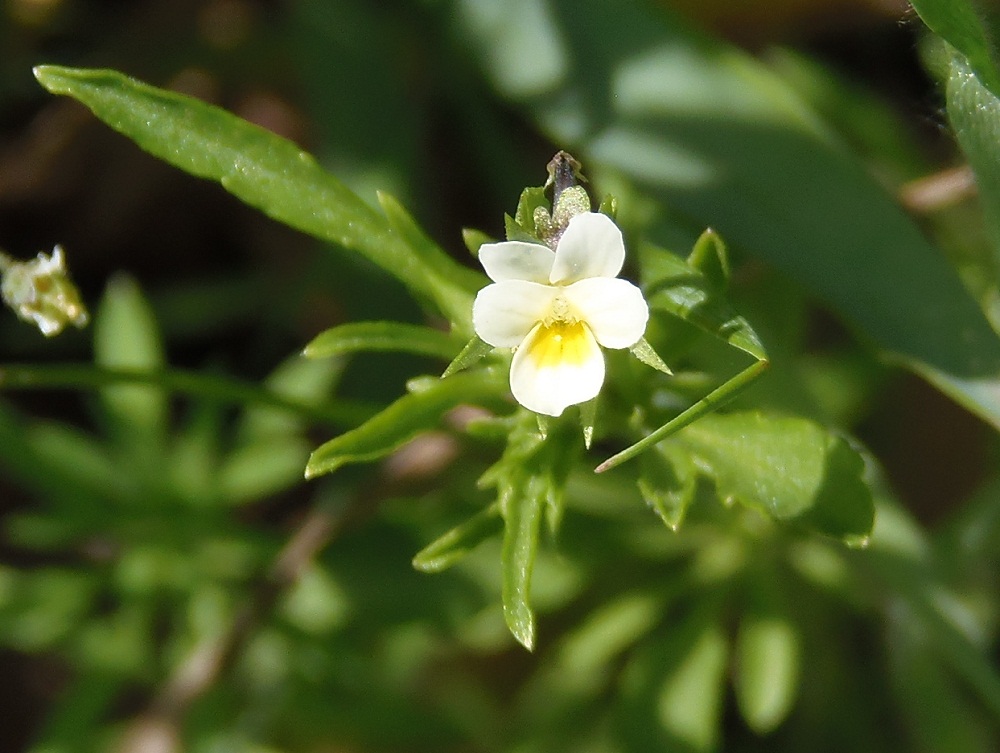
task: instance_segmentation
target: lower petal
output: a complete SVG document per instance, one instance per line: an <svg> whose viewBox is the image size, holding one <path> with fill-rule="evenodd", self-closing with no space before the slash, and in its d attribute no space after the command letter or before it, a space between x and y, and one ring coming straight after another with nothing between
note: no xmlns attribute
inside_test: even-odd
<svg viewBox="0 0 1000 753"><path fill-rule="evenodd" d="M529 334L515 352L511 366L510 385L515 398L521 405L535 412L558 417L568 406L585 402L596 397L602 387L605 375L605 366L603 354L593 334L581 321L573 324L557 323L549 327L539 324Z"/></svg>

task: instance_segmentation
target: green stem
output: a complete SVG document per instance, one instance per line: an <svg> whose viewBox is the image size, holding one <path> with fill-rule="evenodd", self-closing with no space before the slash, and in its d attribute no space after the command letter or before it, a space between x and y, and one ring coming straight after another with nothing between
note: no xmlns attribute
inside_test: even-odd
<svg viewBox="0 0 1000 753"><path fill-rule="evenodd" d="M708 413L717 409L734 398L768 368L769 360L759 360L711 392L699 401L671 420L639 441L606 460L595 468L595 473L602 473L629 460Z"/></svg>
<svg viewBox="0 0 1000 753"><path fill-rule="evenodd" d="M96 389L111 385L125 383L154 385L166 390L230 403L263 405L288 411L313 421L345 428L357 426L375 413L374 409L364 404L339 402L335 405L328 403L318 405L283 396L267 389L229 378L178 370L159 370L153 371L100 368L89 365L15 365L0 366L0 390L26 390L59 388L80 389Z"/></svg>

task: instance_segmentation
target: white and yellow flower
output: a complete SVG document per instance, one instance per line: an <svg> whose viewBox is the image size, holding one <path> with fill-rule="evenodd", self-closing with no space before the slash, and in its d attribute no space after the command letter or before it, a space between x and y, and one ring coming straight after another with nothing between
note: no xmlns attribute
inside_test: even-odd
<svg viewBox="0 0 1000 753"><path fill-rule="evenodd" d="M494 282L478 292L473 309L474 329L480 338L494 347L514 348L509 384L516 400L531 411L559 417L566 407L592 400L600 391L606 374L602 348L621 349L635 345L644 334L649 314L645 299L636 285L616 277L624 264L625 250L621 231L609 217L599 213L586 212L572 217L554 250L539 243L509 241L482 245L478 256L486 272Z"/></svg>

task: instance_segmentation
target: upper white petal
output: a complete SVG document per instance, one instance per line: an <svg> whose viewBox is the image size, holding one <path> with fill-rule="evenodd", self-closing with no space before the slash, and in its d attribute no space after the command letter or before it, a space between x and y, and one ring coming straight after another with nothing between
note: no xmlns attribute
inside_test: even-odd
<svg viewBox="0 0 1000 753"><path fill-rule="evenodd" d="M643 336L649 317L648 306L639 288L624 279L588 278L565 287L562 292L575 311L588 325L601 346L613 349L627 348L633 345Z"/></svg>
<svg viewBox="0 0 1000 753"><path fill-rule="evenodd" d="M518 241L505 241L481 245L479 252L479 259L489 277L496 282L508 280L524 280L548 284L555 257L554 252L545 245Z"/></svg>
<svg viewBox="0 0 1000 753"><path fill-rule="evenodd" d="M605 377L605 364L603 354L592 334L587 330L573 357L562 360L549 357L538 358L537 348L549 345L538 341L546 337L546 330L539 323L515 352L511 365L510 384L513 395L520 404L532 411L551 416L560 416L567 406L585 402L598 396Z"/></svg>
<svg viewBox="0 0 1000 753"><path fill-rule="evenodd" d="M574 216L570 221L557 246L549 280L553 284L566 284L592 277L614 278L621 270L625 257L624 241L620 230L610 218L600 213L585 213Z"/></svg>
<svg viewBox="0 0 1000 753"><path fill-rule="evenodd" d="M473 323L476 333L481 339L495 347L517 347L535 325L549 313L554 297L560 292L554 287L524 280L505 280L487 286L479 291L473 305Z"/></svg>

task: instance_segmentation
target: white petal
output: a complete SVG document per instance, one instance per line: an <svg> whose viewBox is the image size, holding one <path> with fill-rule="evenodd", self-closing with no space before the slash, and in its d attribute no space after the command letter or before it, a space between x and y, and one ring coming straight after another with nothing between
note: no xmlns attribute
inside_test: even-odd
<svg viewBox="0 0 1000 753"><path fill-rule="evenodd" d="M547 316L558 290L550 286L522 280L507 280L486 286L479 291L473 305L473 323L476 333L481 339L495 347L516 347L521 343L535 325Z"/></svg>
<svg viewBox="0 0 1000 753"><path fill-rule="evenodd" d="M549 280L553 284L566 284L592 277L616 277L624 264L625 248L621 231L609 217L600 213L585 213L572 217L557 246L554 263Z"/></svg>
<svg viewBox="0 0 1000 753"><path fill-rule="evenodd" d="M593 335L585 325L579 323L548 328L540 324L535 327L514 354L510 375L510 386L516 400L531 411L551 416L560 416L566 407L593 399L600 392L605 376L605 365L603 355Z"/></svg>
<svg viewBox="0 0 1000 753"><path fill-rule="evenodd" d="M479 259L489 277L496 282L508 280L524 280L547 284L555 257L554 252L545 245L516 241L507 241L481 245L479 252Z"/></svg>
<svg viewBox="0 0 1000 753"><path fill-rule="evenodd" d="M575 283L563 289L563 293L577 314L587 323L600 345L607 348L618 349L632 346L643 336L649 316L648 306L640 290L634 284L622 279L590 278Z"/></svg>

